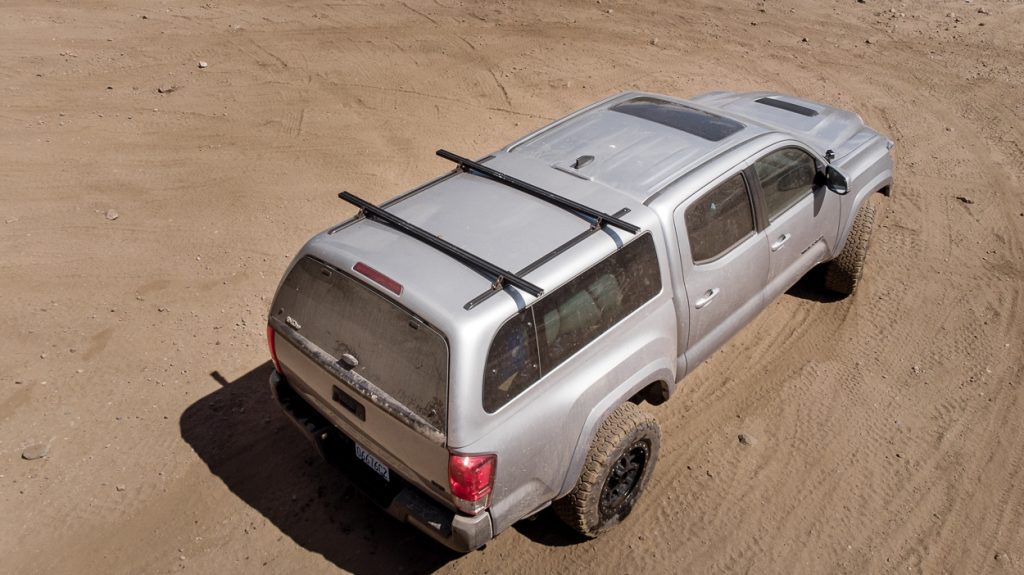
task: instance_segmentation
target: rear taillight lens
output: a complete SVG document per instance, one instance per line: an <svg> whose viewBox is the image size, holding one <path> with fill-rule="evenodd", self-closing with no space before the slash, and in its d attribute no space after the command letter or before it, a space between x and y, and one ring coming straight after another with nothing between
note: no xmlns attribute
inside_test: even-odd
<svg viewBox="0 0 1024 575"><path fill-rule="evenodd" d="M277 357L275 341L275 332L272 327L268 325L267 330L268 347L275 369L278 373L282 373L281 367Z"/></svg>
<svg viewBox="0 0 1024 575"><path fill-rule="evenodd" d="M449 460L449 483L456 507L462 512L474 515L487 508L490 504L490 498L494 480L496 464L496 455L492 454L480 455L469 455L451 454Z"/></svg>

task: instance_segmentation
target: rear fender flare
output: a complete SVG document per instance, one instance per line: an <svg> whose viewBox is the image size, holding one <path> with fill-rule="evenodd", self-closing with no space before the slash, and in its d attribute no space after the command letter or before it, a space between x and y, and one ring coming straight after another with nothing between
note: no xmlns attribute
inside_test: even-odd
<svg viewBox="0 0 1024 575"><path fill-rule="evenodd" d="M650 385L665 385L667 394L671 396L677 385L671 360L657 360L615 389L614 393L609 393L591 412L584 425L578 438L561 488L558 492L558 497L562 497L573 489L582 471L592 441L604 420L619 406L642 392Z"/></svg>

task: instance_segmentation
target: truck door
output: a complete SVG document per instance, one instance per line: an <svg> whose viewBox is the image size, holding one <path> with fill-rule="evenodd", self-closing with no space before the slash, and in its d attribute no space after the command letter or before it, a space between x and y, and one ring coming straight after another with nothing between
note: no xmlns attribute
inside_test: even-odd
<svg viewBox="0 0 1024 575"><path fill-rule="evenodd" d="M681 266L690 318L685 356L690 370L704 360L757 314L764 306L763 293L768 276L769 258L766 237L756 224L753 200L747 178L753 173L748 170L721 178L688 199L676 209L674 216L681 257Z"/></svg>
<svg viewBox="0 0 1024 575"><path fill-rule="evenodd" d="M765 153L752 164L764 204L768 225L766 230L770 256L770 267L766 303L771 301L794 284L813 267L829 257L838 235L840 208L840 198L816 181L817 161L807 152L791 145Z"/></svg>

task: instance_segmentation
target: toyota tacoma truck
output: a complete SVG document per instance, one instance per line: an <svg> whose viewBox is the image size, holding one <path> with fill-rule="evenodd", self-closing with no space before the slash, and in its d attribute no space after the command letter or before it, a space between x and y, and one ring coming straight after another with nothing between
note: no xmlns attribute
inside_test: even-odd
<svg viewBox="0 0 1024 575"><path fill-rule="evenodd" d="M811 269L823 264L823 288L850 295L860 284L875 213L871 196L891 194L893 143L848 111L780 94L716 92L685 100L645 93L625 93L597 102L476 161L440 149L437 154L454 163L453 171L378 206L345 191L338 196L358 209L356 216L313 237L295 256L273 299L267 332L274 370L269 381L275 398L321 454L337 464L389 513L457 551L475 550L518 521L552 505L557 515L586 537L598 536L628 516L653 474L661 440L656 418L640 403L662 404L678 389L681 380Z"/></svg>

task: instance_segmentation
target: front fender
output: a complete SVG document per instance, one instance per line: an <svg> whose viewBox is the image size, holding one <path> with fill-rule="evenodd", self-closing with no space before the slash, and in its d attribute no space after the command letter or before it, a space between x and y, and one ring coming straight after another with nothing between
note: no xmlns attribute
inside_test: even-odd
<svg viewBox="0 0 1024 575"><path fill-rule="evenodd" d="M883 191L887 196L891 195L893 176L893 160L887 139L879 135L846 157L837 165L837 169L845 173L850 181L850 192L843 200L838 237L832 257L837 257L845 245L857 213L866 201L875 193Z"/></svg>

